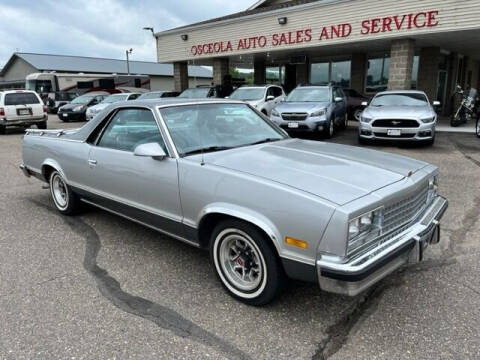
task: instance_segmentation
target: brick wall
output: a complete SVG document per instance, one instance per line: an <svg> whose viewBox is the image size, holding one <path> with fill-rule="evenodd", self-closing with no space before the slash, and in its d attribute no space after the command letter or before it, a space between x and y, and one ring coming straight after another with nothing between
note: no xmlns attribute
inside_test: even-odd
<svg viewBox="0 0 480 360"><path fill-rule="evenodd" d="M175 62L174 65L174 87L175 91L177 91L181 92L186 89L187 89L189 85L188 70L188 64L185 62Z"/></svg>
<svg viewBox="0 0 480 360"><path fill-rule="evenodd" d="M390 58L389 79L388 88L391 90L406 90L411 88L411 81L413 66L413 61L415 53L415 41L410 39L404 39L400 40L392 41Z"/></svg>

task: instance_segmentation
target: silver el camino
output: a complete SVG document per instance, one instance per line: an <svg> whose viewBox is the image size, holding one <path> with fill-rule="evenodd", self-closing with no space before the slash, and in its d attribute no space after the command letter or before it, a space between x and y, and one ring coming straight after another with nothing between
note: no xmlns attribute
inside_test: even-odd
<svg viewBox="0 0 480 360"><path fill-rule="evenodd" d="M73 215L82 201L142 224L197 247L209 249L214 270L226 290L237 299L252 305L266 304L280 294L289 278L318 283L322 290L353 296L368 288L404 264L421 261L426 247L439 241L439 221L447 206L447 201L437 193L438 170L435 166L408 158L365 149L321 142L294 139L247 104L235 101L178 99L114 103L79 130L27 130L23 144L23 173L48 183L54 204L61 214Z"/></svg>

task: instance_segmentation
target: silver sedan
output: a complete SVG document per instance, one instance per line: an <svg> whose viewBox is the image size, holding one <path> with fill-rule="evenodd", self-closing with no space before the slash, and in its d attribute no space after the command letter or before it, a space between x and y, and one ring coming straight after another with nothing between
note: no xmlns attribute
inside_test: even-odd
<svg viewBox="0 0 480 360"><path fill-rule="evenodd" d="M79 130L28 130L24 138L22 169L26 176L33 176L49 184L53 202L60 213L72 216L82 201L157 230L194 246L209 250L213 269L226 290L233 296L250 305L265 305L281 293L288 278L316 282L323 290L355 296L405 263L421 261L427 245L439 242L439 223L448 202L437 193L438 170L435 166L408 158L355 147L289 138L285 132L250 106L242 102L177 99L114 103Z"/></svg>
<svg viewBox="0 0 480 360"><path fill-rule="evenodd" d="M431 105L425 93L420 91L385 91L377 94L363 112L359 124L359 139L361 143L370 140L380 139L387 140L418 141L433 144L435 139L435 129L437 121L437 116L434 107L441 104L435 100Z"/></svg>

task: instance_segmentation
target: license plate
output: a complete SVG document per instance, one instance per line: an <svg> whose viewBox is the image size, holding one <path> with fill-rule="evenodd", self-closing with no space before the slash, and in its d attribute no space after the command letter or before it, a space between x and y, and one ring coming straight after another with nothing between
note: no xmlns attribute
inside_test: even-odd
<svg viewBox="0 0 480 360"><path fill-rule="evenodd" d="M18 115L30 115L30 111L27 109L19 109L18 111Z"/></svg>
<svg viewBox="0 0 480 360"><path fill-rule="evenodd" d="M288 128L298 128L299 126L299 124L295 122L289 122L288 124Z"/></svg>
<svg viewBox="0 0 480 360"><path fill-rule="evenodd" d="M64 117L67 117L69 115L65 113L61 115Z"/></svg>
<svg viewBox="0 0 480 360"><path fill-rule="evenodd" d="M390 136L400 136L401 134L401 130L399 129L391 129L387 130L387 135Z"/></svg>

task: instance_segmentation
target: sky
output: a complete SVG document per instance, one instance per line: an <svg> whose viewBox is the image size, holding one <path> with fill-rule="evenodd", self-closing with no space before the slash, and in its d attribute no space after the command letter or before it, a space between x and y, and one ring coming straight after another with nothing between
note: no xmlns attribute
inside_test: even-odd
<svg viewBox="0 0 480 360"><path fill-rule="evenodd" d="M126 49L134 48L130 60L156 61L156 52L154 38L142 27L153 26L156 32L244 10L257 1L255 0L55 0L0 0L0 12L1 16L0 27L0 69L14 52L28 52L113 58L124 59Z"/></svg>

